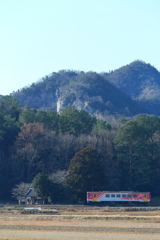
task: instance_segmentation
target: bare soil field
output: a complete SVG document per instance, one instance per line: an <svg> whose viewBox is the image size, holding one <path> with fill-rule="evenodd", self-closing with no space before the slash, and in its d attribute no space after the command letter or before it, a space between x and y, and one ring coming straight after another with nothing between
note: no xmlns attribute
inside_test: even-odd
<svg viewBox="0 0 160 240"><path fill-rule="evenodd" d="M160 207L100 207L80 205L54 205L46 206L41 206L41 211L33 210L24 210L24 206L6 206L0 207L0 240L4 240L47 239L53 239L66 240L73 239L77 240L86 239L106 239L119 240L123 239L132 240L138 239L143 240L143 239L147 240L151 239L156 240L160 240Z"/></svg>

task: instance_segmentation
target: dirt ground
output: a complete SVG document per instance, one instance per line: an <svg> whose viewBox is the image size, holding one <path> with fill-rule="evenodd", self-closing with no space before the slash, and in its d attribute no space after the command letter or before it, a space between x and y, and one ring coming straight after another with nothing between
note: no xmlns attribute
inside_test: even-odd
<svg viewBox="0 0 160 240"><path fill-rule="evenodd" d="M49 239L56 240L106 240L134 240L158 240L160 239L160 235L156 234L149 234L129 233L122 233L106 232L108 233L102 232L82 232L72 231L74 232L68 231L46 231L48 232L40 231L24 231L20 230L16 231L10 230L11 231L1 230L0 233L0 240L28 240L26 239L35 240L41 240L39 239L47 240L51 240Z"/></svg>
<svg viewBox="0 0 160 240"><path fill-rule="evenodd" d="M43 213L41 212L33 214L28 214L22 211L9 209L7 210L0 211L0 240L25 240L29 239L33 240L42 239L47 240L51 239L60 240L79 240L83 239L92 240L98 239L117 240L144 240L160 240L160 208L151 209L131 208L132 209L118 208L86 208L86 207L79 209L73 206L72 207L63 209L60 207L54 212Z"/></svg>

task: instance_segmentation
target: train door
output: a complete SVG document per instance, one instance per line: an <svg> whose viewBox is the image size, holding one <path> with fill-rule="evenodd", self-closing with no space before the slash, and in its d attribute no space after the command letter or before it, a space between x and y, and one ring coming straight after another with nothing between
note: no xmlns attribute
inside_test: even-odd
<svg viewBox="0 0 160 240"><path fill-rule="evenodd" d="M97 200L97 194L94 194L93 197L93 201L96 202Z"/></svg>
<svg viewBox="0 0 160 240"><path fill-rule="evenodd" d="M144 196L143 201L146 202L147 202L147 194L144 194Z"/></svg>

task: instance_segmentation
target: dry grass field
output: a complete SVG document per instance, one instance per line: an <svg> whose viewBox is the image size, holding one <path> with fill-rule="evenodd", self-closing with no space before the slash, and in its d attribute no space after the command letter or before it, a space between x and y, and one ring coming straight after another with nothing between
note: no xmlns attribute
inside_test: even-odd
<svg viewBox="0 0 160 240"><path fill-rule="evenodd" d="M43 206L41 211L24 210L22 206L6 206L0 207L0 240L18 240L33 239L31 240L42 239L73 240L79 240L83 239L92 240L96 239L119 240L123 239L129 240L133 240L137 239L142 240L160 240L160 207L98 207L94 206L70 205L57 205L51 206Z"/></svg>

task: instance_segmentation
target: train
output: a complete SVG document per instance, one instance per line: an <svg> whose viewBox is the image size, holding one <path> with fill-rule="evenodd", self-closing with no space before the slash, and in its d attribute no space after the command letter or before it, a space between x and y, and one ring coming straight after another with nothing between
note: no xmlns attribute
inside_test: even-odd
<svg viewBox="0 0 160 240"><path fill-rule="evenodd" d="M151 201L151 196L150 192L143 192L125 191L112 191L114 192L108 191L103 191L99 192L87 192L87 204L94 203L99 203L108 204L112 202L123 203L142 203L149 204Z"/></svg>

